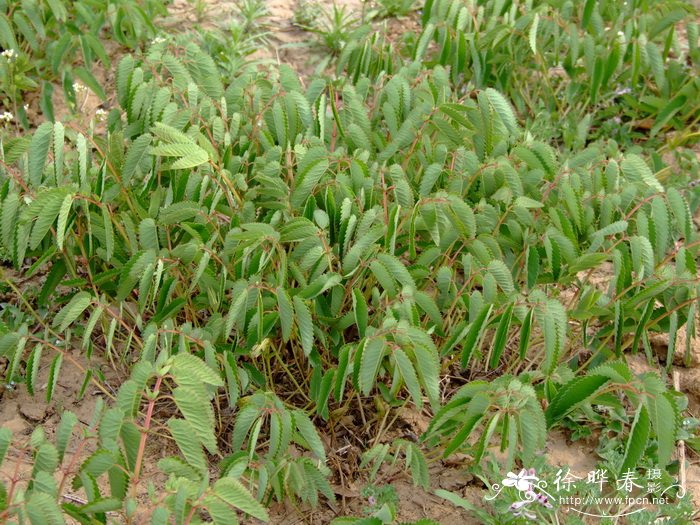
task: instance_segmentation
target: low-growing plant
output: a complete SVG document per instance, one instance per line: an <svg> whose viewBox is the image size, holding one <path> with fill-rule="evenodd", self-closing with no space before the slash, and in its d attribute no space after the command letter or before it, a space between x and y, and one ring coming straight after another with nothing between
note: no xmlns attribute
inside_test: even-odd
<svg viewBox="0 0 700 525"><path fill-rule="evenodd" d="M698 49L698 27L690 3L675 0L630 2L598 1L552 3L536 1L523 4L496 1L428 0L423 13L423 33L417 43L414 56L430 64L450 66L451 79L468 90L494 87L506 94L520 112L528 117L539 136L559 140L568 148L582 148L590 138L609 137L624 143L652 138L669 129L683 130L697 123L700 55ZM678 33L685 28L688 47L682 46Z"/></svg>
<svg viewBox="0 0 700 525"><path fill-rule="evenodd" d="M0 59L0 100L5 108L11 108L13 114L25 129L29 127L25 95L40 89L40 107L43 114L49 121L54 119L52 96L55 82L63 87L66 98L73 106L77 103L74 83L79 82L85 85L103 100L107 97L103 88L94 75L93 64L99 60L103 68L111 68L110 51L101 40L102 30L107 30L116 43L133 50L155 35L157 31L151 20L166 13L165 4L162 0L103 2L55 0L49 2L2 0L0 4L0 46L4 50Z"/></svg>
<svg viewBox="0 0 700 525"><path fill-rule="evenodd" d="M412 12L416 8L416 4L415 0L377 0L379 15L381 16L388 17L405 16Z"/></svg>
<svg viewBox="0 0 700 525"><path fill-rule="evenodd" d="M317 3L304 1L299 6L295 15L295 21L296 25L314 35L317 43L326 51L333 55L340 53L346 43L350 42L362 34L367 33L371 30L369 26L363 24L363 20L348 9L346 5L339 5L334 2L332 8L328 9Z"/></svg>
<svg viewBox="0 0 700 525"><path fill-rule="evenodd" d="M135 366L130 378L123 384L109 408L99 399L90 425L82 424L72 412L63 412L53 442L48 440L41 425L37 427L28 440L14 441L9 429L0 428L0 460L12 474L7 485L0 485L0 521L21 523L27 520L33 525L64 523L64 515L81 523L104 523L118 516L125 523L167 523L174 515L183 524L200 522L198 516L204 510L215 523L237 523L236 510L267 521L267 513L238 478L226 475L209 485L210 476L204 450L217 455L214 414L209 403L222 379L202 361L190 354L179 354L168 358L168 350L163 348L155 364L143 360ZM161 459L158 464L159 470L169 476L165 486L159 493L150 488L148 509L139 509L138 499L144 492L144 453L156 427L169 432L183 455ZM50 398L65 352L48 342L31 340L34 345L27 369L27 388L33 393L42 350L54 353L47 390ZM173 417L164 425L153 418L154 408L168 398L174 401L182 417ZM33 458L31 476L27 480L19 473L20 460L5 456L11 444L13 453L29 453ZM64 491L69 488L74 491L83 489L87 500L64 498ZM6 334L1 340L4 349L8 343Z"/></svg>
<svg viewBox="0 0 700 525"><path fill-rule="evenodd" d="M94 462L73 452L74 464L57 461L63 443L50 444L38 431L26 447L35 454L33 481L25 487L11 479L3 513L28 517L32 525L59 522L63 513L88 523L115 511L128 522L195 523L206 518L231 524L238 509L264 520L264 504L289 498L312 504L334 497L322 427L332 436L343 417L357 413L357 446L368 448L364 465L380 481L380 471L404 464L419 486L429 483L423 444L465 454L474 472L498 449L506 467L524 466L542 453L548 432L557 428L609 430L599 437L599 453L616 474L652 465L668 473L676 440L692 438L682 424L683 398L669 389L663 376L631 373L624 361L626 352L642 352L654 364L649 334L668 333L667 364L672 362L678 330L696 331L698 234L692 218L700 201L687 176L697 166L680 172L649 150L590 135L565 145L532 124L527 92L502 85L516 101L515 109L490 74L465 92L455 72L429 60L430 41L438 26L419 42L415 60L388 61L391 45L369 39L341 54L347 77L312 79L305 87L291 68L232 68L182 35L153 44L143 57L125 56L116 67L116 106L99 130L43 122L29 137L0 130L0 248L23 278L44 274L37 294L25 294L11 278L4 278L12 300L0 313L0 350L5 384L38 392L38 369L48 364L47 401L53 398L56 381L72 352L82 352L88 361L84 383L101 385L90 364L97 353L131 376L81 435L100 453ZM142 486L143 447L156 437L176 444L180 454L159 464L170 480L145 512L133 492ZM426 411L433 418L423 440L384 443L377 437L397 419L385 412L408 406ZM51 482L53 472L86 490L87 504L64 503L61 486ZM367 523L392 522L398 509L383 502ZM470 24L498 24L505 12L484 23L488 5ZM541 84L531 88L555 108L558 103ZM447 15L427 5L429 25ZM156 403L172 416L166 423L154 416ZM109 479L110 494L94 480Z"/></svg>

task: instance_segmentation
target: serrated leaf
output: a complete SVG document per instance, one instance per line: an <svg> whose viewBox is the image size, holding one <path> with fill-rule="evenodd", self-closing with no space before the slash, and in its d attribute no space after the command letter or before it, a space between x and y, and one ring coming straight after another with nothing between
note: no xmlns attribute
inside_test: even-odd
<svg viewBox="0 0 700 525"><path fill-rule="evenodd" d="M197 435L190 423L183 419L176 419L172 418L168 422L169 429L178 447L188 463L199 472L206 473L207 464L200 441L197 437Z"/></svg>
<svg viewBox="0 0 700 525"><path fill-rule="evenodd" d="M149 153L149 148L152 142L153 136L147 133L136 138L127 151L122 169L122 184L127 187L135 174L136 174L137 170Z"/></svg>
<svg viewBox="0 0 700 525"><path fill-rule="evenodd" d="M51 402L53 395L58 379L60 372L61 367L63 360L63 354L59 352L54 358L50 366L46 390L46 401Z"/></svg>
<svg viewBox="0 0 700 525"><path fill-rule="evenodd" d="M0 428L0 465L4 460L6 454L12 439L12 433L10 429L4 426Z"/></svg>
<svg viewBox="0 0 700 525"><path fill-rule="evenodd" d="M634 154L627 154L620 164L620 166L625 176L632 180L641 180L654 189L659 192L664 192L664 188L652 172L644 160L640 157Z"/></svg>
<svg viewBox="0 0 700 525"><path fill-rule="evenodd" d="M298 432L306 443L311 451L321 460L325 462L326 460L326 453L322 442L312 422L306 414L299 410L296 410L292 413L294 422Z"/></svg>
<svg viewBox="0 0 700 525"><path fill-rule="evenodd" d="M28 173L30 182L37 188L41 182L42 176L50 148L53 129L53 124L49 122L44 122L35 131L29 147Z"/></svg>
<svg viewBox="0 0 700 525"><path fill-rule="evenodd" d="M300 337L302 348L307 357L313 349L314 340L312 319L310 311L304 300L297 296L293 297L294 310L296 313L296 322Z"/></svg>
<svg viewBox="0 0 700 525"><path fill-rule="evenodd" d="M298 208L302 206L329 167L329 162L326 157L327 153L325 148L316 147L309 150L300 162L293 190L290 199L290 203L294 208Z"/></svg>
<svg viewBox="0 0 700 525"><path fill-rule="evenodd" d="M536 13L534 17L529 31L528 38L529 44L532 51L534 55L537 55L537 34L539 22L539 13Z"/></svg>
<svg viewBox="0 0 700 525"><path fill-rule="evenodd" d="M512 107L503 94L492 88L488 88L484 91L490 104L494 109L496 113L511 134L517 134L519 130L517 120Z"/></svg>
<svg viewBox="0 0 700 525"><path fill-rule="evenodd" d="M61 205L58 217L56 232L56 243L59 250L62 250L66 231L68 216L72 207L74 196L71 194L67 194Z"/></svg>
<svg viewBox="0 0 700 525"><path fill-rule="evenodd" d="M63 413L56 431L56 446L58 454L59 462L63 460L64 455L75 427L78 423L77 417L71 412L66 410Z"/></svg>
<svg viewBox="0 0 700 525"><path fill-rule="evenodd" d="M226 503L234 508L242 511L249 515L265 522L269 522L269 517L267 512L263 506L256 500L240 482L232 478L222 478L215 483L213 488L214 494L220 498Z"/></svg>
<svg viewBox="0 0 700 525"><path fill-rule="evenodd" d="M547 408L546 413L547 425L551 428L554 424L579 405L585 402L609 380L607 376L589 374L574 379L560 388L555 397Z"/></svg>
<svg viewBox="0 0 700 525"><path fill-rule="evenodd" d="M285 289L279 286L276 291L280 324L283 339L286 343L290 339L294 321L294 310L289 295Z"/></svg>
<svg viewBox="0 0 700 525"><path fill-rule="evenodd" d="M214 413L210 401L200 393L199 390L191 386L178 386L172 393L175 402L178 408L181 412L202 444L208 449L211 454L216 453L217 449L216 439L213 432L215 425Z"/></svg>
<svg viewBox="0 0 700 525"><path fill-rule="evenodd" d="M417 408L421 409L423 405L419 380L413 365L404 351L400 348L396 348L392 350L392 355L400 372L402 378Z"/></svg>
<svg viewBox="0 0 700 525"><path fill-rule="evenodd" d="M26 503L26 511L31 525L65 525L65 521L58 505L55 500L49 494L37 491L31 493Z"/></svg>
<svg viewBox="0 0 700 525"><path fill-rule="evenodd" d="M25 382L30 395L34 396L35 392L35 386L41 360L43 345L38 343L32 350L26 364L26 375Z"/></svg>
<svg viewBox="0 0 700 525"><path fill-rule="evenodd" d="M71 299L58 313L54 318L52 325L57 328L61 332L65 331L87 308L91 303L92 297L89 292L84 291L76 294Z"/></svg>
<svg viewBox="0 0 700 525"><path fill-rule="evenodd" d="M359 384L359 388L364 395L368 395L374 386L379 369L385 353L385 339L381 336L377 336L366 339L362 349L359 374L358 378Z"/></svg>
<svg viewBox="0 0 700 525"><path fill-rule="evenodd" d="M461 356L461 364L462 368L466 368L474 351L479 346L488 322L488 318L493 308L493 305L486 305L481 311L470 326L462 342L463 348Z"/></svg>
<svg viewBox="0 0 700 525"><path fill-rule="evenodd" d="M204 384L218 387L223 386L223 382L220 376L202 360L192 354L180 353L173 357L172 362L171 373L176 382L180 385L197 388Z"/></svg>
<svg viewBox="0 0 700 525"><path fill-rule="evenodd" d="M513 313L513 305L511 302L501 316L498 326L494 335L491 351L491 357L489 363L490 368L495 369L498 365L507 341L508 332L511 324Z"/></svg>
<svg viewBox="0 0 700 525"><path fill-rule="evenodd" d="M196 167L209 161L209 155L203 148L193 143L173 143L169 144L163 144L153 147L149 150L152 155L167 157L179 157L179 159L169 165L169 169L184 169Z"/></svg>
<svg viewBox="0 0 700 525"><path fill-rule="evenodd" d="M671 461L673 452L675 450L676 438L679 426L679 418L677 409L674 402L665 394L656 394L645 397L646 406L651 424L655 433L658 448L657 455L657 464L663 468Z"/></svg>
<svg viewBox="0 0 700 525"><path fill-rule="evenodd" d="M646 449L650 433L650 421L646 407L643 404L639 406L632 425L626 446L624 455L619 474L623 475L629 471L635 471Z"/></svg>

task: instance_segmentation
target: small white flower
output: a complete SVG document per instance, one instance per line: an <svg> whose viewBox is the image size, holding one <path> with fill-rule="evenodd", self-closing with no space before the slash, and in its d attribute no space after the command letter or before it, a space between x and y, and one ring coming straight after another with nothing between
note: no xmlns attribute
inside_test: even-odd
<svg viewBox="0 0 700 525"><path fill-rule="evenodd" d="M74 82L73 84L73 88L76 93L81 93L87 91L87 87L84 85L78 82Z"/></svg>
<svg viewBox="0 0 700 525"><path fill-rule="evenodd" d="M29 106L28 104L24 104L23 107L23 108L25 112L29 110Z"/></svg>
<svg viewBox="0 0 700 525"><path fill-rule="evenodd" d="M23 199L25 203L25 204L29 205L34 200L28 195L24 195Z"/></svg>
<svg viewBox="0 0 700 525"><path fill-rule="evenodd" d="M162 37L158 36L151 41L151 45L154 45L166 42L166 39Z"/></svg>
<svg viewBox="0 0 700 525"><path fill-rule="evenodd" d="M0 55L7 59L7 60L11 62L15 60L17 58L18 54L14 49L10 49L3 51Z"/></svg>
<svg viewBox="0 0 700 525"><path fill-rule="evenodd" d="M108 113L107 111L101 108L98 108L95 112L95 116L97 121L101 122L105 120L106 120Z"/></svg>
<svg viewBox="0 0 700 525"><path fill-rule="evenodd" d="M14 117L12 113L6 111L1 114L0 115L0 121L5 121L3 122L8 123L14 120Z"/></svg>

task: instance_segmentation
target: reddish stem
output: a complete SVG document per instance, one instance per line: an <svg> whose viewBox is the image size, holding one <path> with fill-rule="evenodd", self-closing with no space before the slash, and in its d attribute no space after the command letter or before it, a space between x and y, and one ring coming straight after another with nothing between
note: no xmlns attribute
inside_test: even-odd
<svg viewBox="0 0 700 525"><path fill-rule="evenodd" d="M134 472L134 479L132 484L132 488L135 489L139 481L142 462L143 460L148 433L150 429L152 417L155 405L155 402L159 393L160 386L163 378L162 376L158 376L155 383L152 397L149 401L147 411L136 460Z"/></svg>

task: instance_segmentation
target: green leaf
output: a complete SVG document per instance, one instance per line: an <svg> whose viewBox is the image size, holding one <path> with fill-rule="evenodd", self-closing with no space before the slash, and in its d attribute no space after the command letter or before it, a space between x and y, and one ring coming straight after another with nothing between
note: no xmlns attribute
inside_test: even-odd
<svg viewBox="0 0 700 525"><path fill-rule="evenodd" d="M492 88L488 88L484 91L490 104L510 133L514 135L518 133L519 129L516 117L510 104L503 94Z"/></svg>
<svg viewBox="0 0 700 525"><path fill-rule="evenodd" d="M645 397L646 406L650 421L656 436L657 445L658 449L657 454L657 464L663 468L671 461L673 453L675 449L677 432L680 426L680 417L674 401L671 399L669 394L655 394Z"/></svg>
<svg viewBox="0 0 700 525"><path fill-rule="evenodd" d="M131 180L149 153L149 148L152 142L153 136L147 133L137 137L128 149L126 155L122 169L122 183L124 186L128 186Z"/></svg>
<svg viewBox="0 0 700 525"><path fill-rule="evenodd" d="M233 508L240 510L253 517L266 522L270 520L267 512L263 506L255 500L245 487L238 481L232 478L228 477L219 480L215 483L213 489L215 495Z"/></svg>
<svg viewBox="0 0 700 525"><path fill-rule="evenodd" d="M368 395L374 386L379 369L385 353L385 339L381 336L366 338L362 347L358 380L359 380L359 389L364 395Z"/></svg>
<svg viewBox="0 0 700 525"><path fill-rule="evenodd" d="M207 462L203 452L201 444L194 429L190 423L183 419L176 419L172 418L167 422L170 432L188 464L200 472L204 473L207 469Z"/></svg>
<svg viewBox="0 0 700 525"><path fill-rule="evenodd" d="M529 31L528 38L529 44L532 51L534 55L537 55L537 34L539 22L539 13L536 13L534 17Z"/></svg>
<svg viewBox="0 0 700 525"><path fill-rule="evenodd" d="M533 315L533 311L531 308L526 315L521 326L519 341L519 357L521 361L525 359L527 355L527 350L529 346L530 340L530 336L532 327Z"/></svg>
<svg viewBox="0 0 700 525"><path fill-rule="evenodd" d="M292 411L294 423L299 433L309 448L318 458L324 462L326 461L326 455L324 447L320 437L317 432L315 427L312 422L306 414L299 410Z"/></svg>
<svg viewBox="0 0 700 525"><path fill-rule="evenodd" d="M66 193L66 189L60 187L47 190L39 194L37 198L25 211L23 218L36 217L29 240L29 245L31 249L36 249L45 237L56 219L61 209Z"/></svg>
<svg viewBox="0 0 700 525"><path fill-rule="evenodd" d="M413 365L404 351L400 348L394 348L392 351L392 355L400 372L402 378L417 408L422 410L423 404L419 380Z"/></svg>
<svg viewBox="0 0 700 525"><path fill-rule="evenodd" d="M35 392L35 387L42 354L43 346L42 344L37 344L32 350L26 364L26 376L25 380L28 392L34 397Z"/></svg>
<svg viewBox="0 0 700 525"><path fill-rule="evenodd" d="M620 469L620 474L623 475L630 470L635 471L646 449L650 433L650 422L646 406L642 404L638 409L633 422L626 446L623 460Z"/></svg>
<svg viewBox="0 0 700 525"><path fill-rule="evenodd" d="M180 157L176 161L169 165L169 169L186 169L195 167L209 162L209 155L203 148L193 143L173 143L169 144L161 144L150 149L150 153L153 155L167 157Z"/></svg>
<svg viewBox="0 0 700 525"><path fill-rule="evenodd" d="M632 180L641 180L654 189L659 192L664 192L664 188L652 172L644 160L640 157L634 154L627 154L620 164L620 166L625 176Z"/></svg>
<svg viewBox="0 0 700 525"><path fill-rule="evenodd" d="M92 297L90 293L85 291L82 291L73 296L69 302L59 311L54 318L52 325L58 328L58 331L63 332L84 312L91 303Z"/></svg>
<svg viewBox="0 0 700 525"><path fill-rule="evenodd" d="M31 525L65 525L65 521L58 505L55 500L48 494L41 492L32 492L27 501L25 508Z"/></svg>
<svg viewBox="0 0 700 525"><path fill-rule="evenodd" d="M368 321L368 307L361 290L355 288L353 291L353 312L359 335L361 338L365 337Z"/></svg>
<svg viewBox="0 0 700 525"><path fill-rule="evenodd" d="M223 382L218 374L213 370L202 360L191 354L183 353L179 353L172 358L171 374L177 383L182 386L189 386L195 388L199 388L202 384L211 385L217 387L223 386Z"/></svg>
<svg viewBox="0 0 700 525"><path fill-rule="evenodd" d="M73 69L73 73L96 95L103 101L107 99L105 92L101 85L90 71L83 67L78 67Z"/></svg>
<svg viewBox="0 0 700 525"><path fill-rule="evenodd" d="M314 340L313 329L313 323L310 311L304 300L298 296L294 296L293 299L294 309L296 313L296 321L301 341L302 349L307 357L313 349Z"/></svg>
<svg viewBox="0 0 700 525"><path fill-rule="evenodd" d="M499 260L492 260L487 269L494 277L499 285L506 295L509 295L513 293L515 289L511 272L505 264Z"/></svg>
<svg viewBox="0 0 700 525"><path fill-rule="evenodd" d="M507 341L508 332L511 324L513 313L513 305L511 302L501 316L497 329L494 335L491 351L491 357L489 363L490 368L495 369L498 365Z"/></svg>
<svg viewBox="0 0 700 525"><path fill-rule="evenodd" d="M557 422L579 405L587 401L598 390L609 381L608 377L601 375L589 374L574 379L561 387L554 398L551 402L546 411L547 426L550 428Z"/></svg>
<svg viewBox="0 0 700 525"><path fill-rule="evenodd" d="M214 413L209 400L200 393L199 389L189 386L178 386L172 393L175 403L191 427L193 431L200 441L212 454L216 453L217 449L216 439L214 435L215 422Z"/></svg>
<svg viewBox="0 0 700 525"><path fill-rule="evenodd" d="M311 193L329 167L326 148L321 147L310 148L300 161L295 181L290 200L292 207L297 208L302 207Z"/></svg>
<svg viewBox="0 0 700 525"><path fill-rule="evenodd" d="M107 263L111 260L114 253L114 234L111 217L108 209L104 204L101 208L101 213L103 221L103 226L105 233L105 256Z"/></svg>
<svg viewBox="0 0 700 525"><path fill-rule="evenodd" d="M30 182L33 186L38 187L42 181L42 176L50 148L53 129L53 124L49 122L43 122L34 133L29 148L28 173Z"/></svg>
<svg viewBox="0 0 700 525"><path fill-rule="evenodd" d="M54 176L57 183L63 183L64 144L65 130L63 124L59 122L54 123L53 144L54 166Z"/></svg>
<svg viewBox="0 0 700 525"><path fill-rule="evenodd" d="M60 372L61 367L63 360L63 354L59 353L53 359L49 369L49 373L46 390L46 399L47 403L52 401L53 395L58 379Z"/></svg>
<svg viewBox="0 0 700 525"><path fill-rule="evenodd" d="M290 339L292 331L294 319L294 310L289 295L285 289L279 286L276 291L277 302L283 341L287 342Z"/></svg>
<svg viewBox="0 0 700 525"><path fill-rule="evenodd" d="M485 305L482 309L474 321L470 326L462 343L463 347L461 358L461 364L462 368L466 368L473 353L479 346L487 325L488 323L488 318L493 308L493 305Z"/></svg>
<svg viewBox="0 0 700 525"><path fill-rule="evenodd" d="M85 460L81 467L81 472L88 474L95 479L97 478L109 470L116 462L116 458L113 453L105 449L98 449Z"/></svg>
<svg viewBox="0 0 700 525"><path fill-rule="evenodd" d="M67 194L63 201L58 215L58 219L56 231L56 243L59 250L62 250L65 236L68 217L70 211L72 207L74 196L71 194Z"/></svg>
<svg viewBox="0 0 700 525"><path fill-rule="evenodd" d="M0 427L0 465L4 460L6 454L12 439L12 433L10 429L6 427Z"/></svg>

